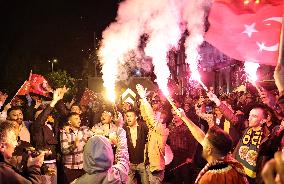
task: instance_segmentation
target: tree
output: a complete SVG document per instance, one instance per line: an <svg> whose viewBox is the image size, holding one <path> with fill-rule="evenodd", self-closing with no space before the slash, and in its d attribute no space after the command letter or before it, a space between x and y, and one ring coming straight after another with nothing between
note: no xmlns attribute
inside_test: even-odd
<svg viewBox="0 0 284 184"><path fill-rule="evenodd" d="M46 75L46 78L53 89L60 88L58 87L63 87L64 85L69 88L69 90L67 94L65 96L66 99L70 100L72 99L75 94L76 96L77 90L77 84L76 79L73 78L65 71L60 70L58 71L51 72Z"/></svg>

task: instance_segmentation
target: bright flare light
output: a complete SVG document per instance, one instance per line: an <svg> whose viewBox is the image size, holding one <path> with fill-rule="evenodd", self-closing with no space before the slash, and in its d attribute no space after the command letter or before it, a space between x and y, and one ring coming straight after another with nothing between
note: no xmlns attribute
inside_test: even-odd
<svg viewBox="0 0 284 184"><path fill-rule="evenodd" d="M198 71L198 70L193 67L191 67L191 77L192 79L197 81L200 82L201 81L201 77ZM189 65L192 66L194 65Z"/></svg>
<svg viewBox="0 0 284 184"><path fill-rule="evenodd" d="M107 98L113 103L115 103L115 94L114 89L112 90L109 89L111 88L107 88Z"/></svg>
<svg viewBox="0 0 284 184"><path fill-rule="evenodd" d="M256 74L258 69L260 65L258 63L250 62L246 61L244 64L244 71L246 72L247 76L250 81L255 87L257 79L257 74Z"/></svg>
<svg viewBox="0 0 284 184"><path fill-rule="evenodd" d="M208 89L204 83L202 82L200 74L198 70L197 65L194 61L193 64L190 65L191 75L191 79L198 81L201 86L202 86L205 91L208 91Z"/></svg>
<svg viewBox="0 0 284 184"><path fill-rule="evenodd" d="M165 88L161 89L162 93L167 97L170 96L169 92L166 86Z"/></svg>

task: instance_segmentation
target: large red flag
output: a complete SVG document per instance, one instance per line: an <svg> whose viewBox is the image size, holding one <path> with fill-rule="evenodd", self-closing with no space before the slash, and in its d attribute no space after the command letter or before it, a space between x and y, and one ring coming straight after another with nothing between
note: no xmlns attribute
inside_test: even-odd
<svg viewBox="0 0 284 184"><path fill-rule="evenodd" d="M38 74L33 74L30 76L30 80L29 80L31 88L30 86L30 92L41 95L47 97L49 97L49 92L51 92L51 89L49 85L48 84L47 80L42 76Z"/></svg>
<svg viewBox="0 0 284 184"><path fill-rule="evenodd" d="M214 0L214 2L219 2L227 4L234 12L238 14L247 13L253 13L257 12L260 8L267 4L268 4L275 6L282 5L284 0L258 0L260 1L252 0Z"/></svg>
<svg viewBox="0 0 284 184"><path fill-rule="evenodd" d="M248 13L247 9L242 9L235 4L229 3L230 0L220 0L214 2L212 6L208 17L210 25L209 29L205 35L205 40L214 46L222 52L232 58L243 61L248 61L271 65L276 65L278 56L278 51L283 13L283 8L282 4L273 7L271 4L263 4L255 9L250 13Z"/></svg>
<svg viewBox="0 0 284 184"><path fill-rule="evenodd" d="M29 81L25 81L24 83L18 91L15 96L18 95L25 95L29 93L30 91L30 86L31 88L30 83Z"/></svg>

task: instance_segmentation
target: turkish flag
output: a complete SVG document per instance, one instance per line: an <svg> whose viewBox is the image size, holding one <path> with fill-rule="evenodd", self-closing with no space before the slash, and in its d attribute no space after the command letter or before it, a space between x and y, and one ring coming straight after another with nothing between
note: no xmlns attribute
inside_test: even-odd
<svg viewBox="0 0 284 184"><path fill-rule="evenodd" d="M25 81L24 83L18 91L16 95L25 95L29 93L30 92L30 88L31 86L29 81Z"/></svg>
<svg viewBox="0 0 284 184"><path fill-rule="evenodd" d="M256 9L256 12L251 13L247 13L246 9L240 9L236 12L237 6L235 4L223 3L228 0L219 0L220 2L216 1L212 5L208 19L210 24L209 30L205 33L205 40L225 54L230 57L242 61L256 62L261 64L276 65L277 62L281 28L282 24L283 8L282 4L273 7L271 4L264 4Z"/></svg>
<svg viewBox="0 0 284 184"><path fill-rule="evenodd" d="M283 4L283 0L262 0L257 3L255 0L247 0L245 4L245 1L243 0L214 0L214 2L219 2L227 4L231 8L237 13L239 14L244 13L254 13L258 11L258 9L259 9L265 5L268 4L275 6L277 6Z"/></svg>
<svg viewBox="0 0 284 184"><path fill-rule="evenodd" d="M29 80L31 88L30 86L30 92L41 95L47 97L49 97L49 92L51 92L52 91L50 86L48 84L47 80L42 76L38 74L33 74L30 76L30 80Z"/></svg>

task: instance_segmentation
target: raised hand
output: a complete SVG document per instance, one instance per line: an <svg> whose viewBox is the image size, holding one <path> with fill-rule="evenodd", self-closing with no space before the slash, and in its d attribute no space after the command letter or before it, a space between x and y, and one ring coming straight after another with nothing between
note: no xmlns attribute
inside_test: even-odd
<svg viewBox="0 0 284 184"><path fill-rule="evenodd" d="M174 111L176 114L177 115L181 118L186 117L184 110L181 108L176 108L178 109L174 109Z"/></svg>
<svg viewBox="0 0 284 184"><path fill-rule="evenodd" d="M61 87L61 91L62 95L61 93L62 97L63 99L64 94L66 94L69 89L70 88L66 88L65 84L62 89Z"/></svg>
<svg viewBox="0 0 284 184"><path fill-rule="evenodd" d="M136 87L138 93L140 97L141 98L145 98L146 96L147 88L144 88L141 84L137 84Z"/></svg>
<svg viewBox="0 0 284 184"><path fill-rule="evenodd" d="M261 99L263 103L271 107L273 107L275 105L276 101L276 97L267 91L266 90L262 90L260 94Z"/></svg>
<svg viewBox="0 0 284 184"><path fill-rule="evenodd" d="M279 93L282 92L283 92L284 88L284 67L281 63L277 63L279 64L275 67L274 75L275 83L278 89Z"/></svg>
<svg viewBox="0 0 284 184"><path fill-rule="evenodd" d="M0 90L0 105L2 106L5 102L8 96L6 93L2 93Z"/></svg>
<svg viewBox="0 0 284 184"><path fill-rule="evenodd" d="M36 99L36 101L35 99L36 103L34 108L36 109L42 104L42 100L41 99Z"/></svg>
<svg viewBox="0 0 284 184"><path fill-rule="evenodd" d="M53 100L57 102L58 101L62 99L63 99L63 98L65 94L65 93L70 89L65 87L65 86L62 88L57 88L53 93Z"/></svg>
<svg viewBox="0 0 284 184"><path fill-rule="evenodd" d="M8 111L11 107L11 103L9 103L5 105L4 110L4 111Z"/></svg>
<svg viewBox="0 0 284 184"><path fill-rule="evenodd" d="M221 103L217 96L212 92L210 90L207 94L207 95L211 101L216 102L214 103L218 106L220 106Z"/></svg>

